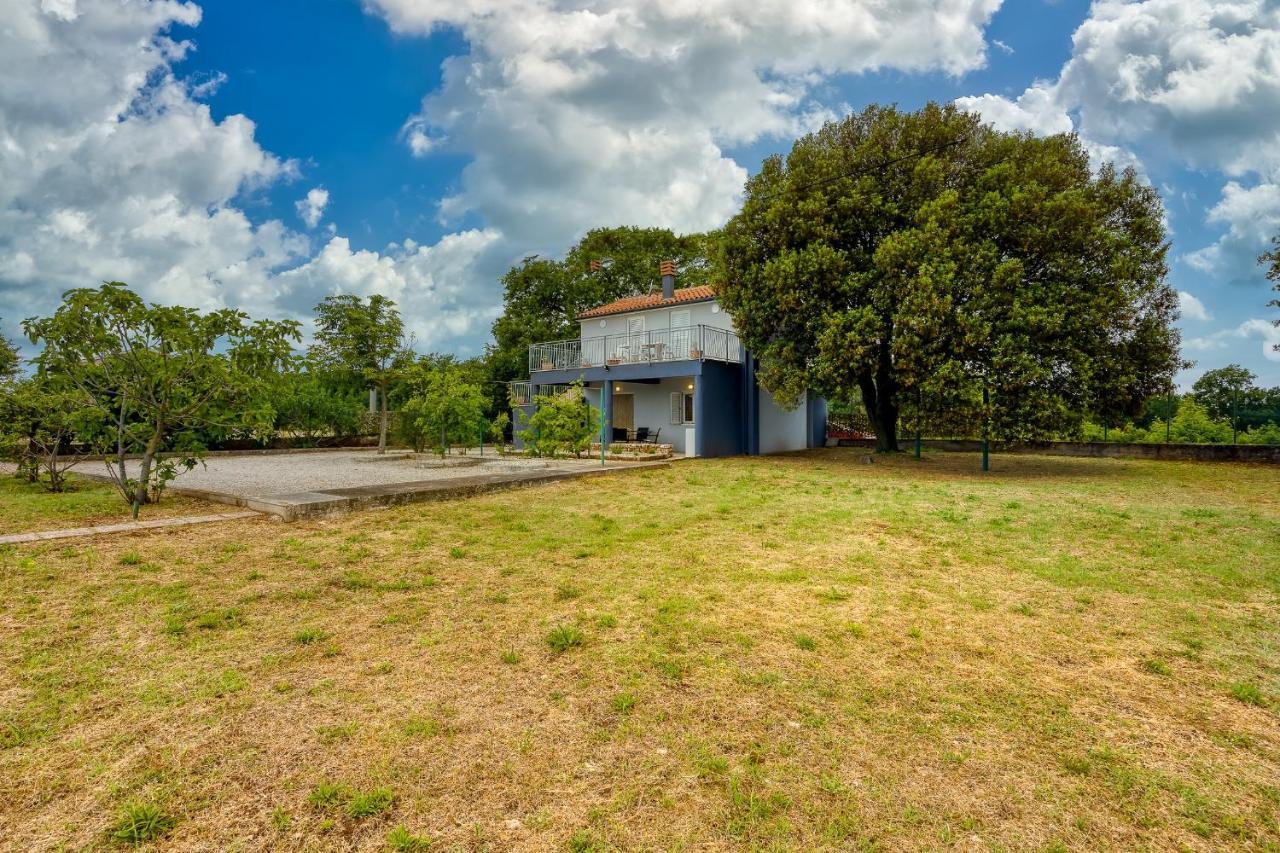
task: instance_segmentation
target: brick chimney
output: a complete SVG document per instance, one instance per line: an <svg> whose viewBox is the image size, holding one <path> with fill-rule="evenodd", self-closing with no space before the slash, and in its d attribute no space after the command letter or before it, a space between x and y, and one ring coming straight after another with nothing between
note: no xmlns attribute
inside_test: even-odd
<svg viewBox="0 0 1280 853"><path fill-rule="evenodd" d="M674 298L674 292L676 272L676 265L674 261L670 260L665 260L660 263L660 270L662 285L663 300L670 300Z"/></svg>

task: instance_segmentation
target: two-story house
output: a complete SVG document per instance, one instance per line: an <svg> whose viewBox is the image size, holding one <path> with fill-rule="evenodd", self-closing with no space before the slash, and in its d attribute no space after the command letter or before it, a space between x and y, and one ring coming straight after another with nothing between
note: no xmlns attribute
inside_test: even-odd
<svg viewBox="0 0 1280 853"><path fill-rule="evenodd" d="M809 394L792 410L783 409L755 380L755 363L735 334L732 318L722 309L711 286L675 288L676 270L673 262L662 262L660 292L625 298L589 309L578 316L580 335L575 339L534 344L529 349L530 381L513 386L515 407L530 415L536 395L545 388L582 381L589 403L603 412L604 434L618 440L644 434L690 457L774 453L824 446L826 425L826 401ZM521 423L520 411L513 412L513 423Z"/></svg>

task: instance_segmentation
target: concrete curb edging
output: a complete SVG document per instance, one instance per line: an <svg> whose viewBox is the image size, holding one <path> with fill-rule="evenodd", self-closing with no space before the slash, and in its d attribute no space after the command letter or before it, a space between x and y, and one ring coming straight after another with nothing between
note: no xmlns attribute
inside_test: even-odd
<svg viewBox="0 0 1280 853"><path fill-rule="evenodd" d="M260 517L261 514L255 511L240 511L199 516L191 516L56 530L15 534L0 536L0 545L9 544L17 544L141 531L163 528L183 527L201 524Z"/></svg>

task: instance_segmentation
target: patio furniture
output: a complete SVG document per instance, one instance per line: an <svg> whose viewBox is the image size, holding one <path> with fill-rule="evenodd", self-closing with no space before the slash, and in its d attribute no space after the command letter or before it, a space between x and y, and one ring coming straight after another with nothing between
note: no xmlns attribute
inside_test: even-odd
<svg viewBox="0 0 1280 853"><path fill-rule="evenodd" d="M655 430L651 435L648 427L641 427L636 429L635 441L639 443L657 444L661 429Z"/></svg>
<svg viewBox="0 0 1280 853"><path fill-rule="evenodd" d="M614 427L612 430L612 440L615 442L624 442L628 441L628 430L625 428Z"/></svg>

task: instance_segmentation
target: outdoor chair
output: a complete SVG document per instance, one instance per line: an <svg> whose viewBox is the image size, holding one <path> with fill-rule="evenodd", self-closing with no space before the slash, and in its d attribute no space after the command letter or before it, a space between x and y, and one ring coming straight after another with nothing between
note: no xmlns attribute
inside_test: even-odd
<svg viewBox="0 0 1280 853"><path fill-rule="evenodd" d="M636 429L635 437L635 441L639 443L646 443L649 431L649 427L640 427Z"/></svg>
<svg viewBox="0 0 1280 853"><path fill-rule="evenodd" d="M612 440L615 442L624 442L628 441L628 430L625 428L614 427L612 430Z"/></svg>

